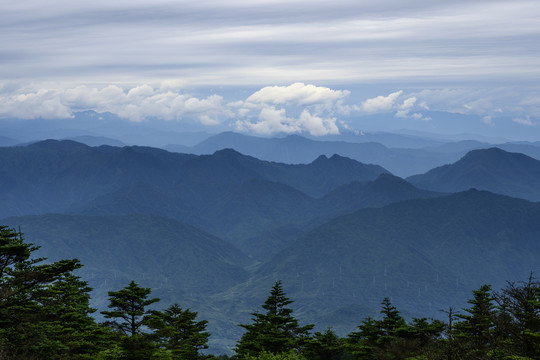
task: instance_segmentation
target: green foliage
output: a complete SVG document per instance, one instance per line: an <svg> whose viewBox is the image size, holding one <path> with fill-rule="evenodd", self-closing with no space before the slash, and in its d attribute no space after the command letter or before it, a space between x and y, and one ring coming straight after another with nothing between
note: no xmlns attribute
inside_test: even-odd
<svg viewBox="0 0 540 360"><path fill-rule="evenodd" d="M326 329L323 333L319 332L315 332L315 333L310 341L306 343L305 347L302 353L307 359L314 360L339 360L345 358L346 354L345 345L345 340L338 337L335 332L330 329Z"/></svg>
<svg viewBox="0 0 540 360"><path fill-rule="evenodd" d="M70 273L81 266L77 260L63 260L49 264L40 264L44 258L31 259L31 253L39 248L24 242L22 234L0 225L0 349L3 356L10 358L48 358L54 355L58 358L84 358L89 347L99 346L95 344L90 344L86 326L91 326L92 321L88 314L93 311L88 306L87 288L85 282L81 282ZM80 328L81 332L71 332L70 328Z"/></svg>
<svg viewBox="0 0 540 360"><path fill-rule="evenodd" d="M528 280L520 283L508 283L501 293L496 295L497 301L499 305L499 315L496 321L496 334L501 338L500 345L504 352L510 356L520 355L532 358L540 358L540 282L531 275Z"/></svg>
<svg viewBox="0 0 540 360"><path fill-rule="evenodd" d="M312 358L307 358L301 355L294 351L282 352L275 354L271 352L264 351L259 354L255 356L249 356L245 357L245 360L306 360Z"/></svg>
<svg viewBox="0 0 540 360"><path fill-rule="evenodd" d="M235 350L241 357L250 356L257 356L264 351L269 352L274 354L286 352L293 350L299 350L305 345L308 340L309 336L308 332L313 328L313 325L299 326L298 321L292 315L293 310L286 306L294 302L286 297L281 284L281 281L277 281L272 288L269 296L262 306L266 312L262 314L258 312L252 313L253 317L253 324L239 325L247 330L238 343Z"/></svg>
<svg viewBox="0 0 540 360"><path fill-rule="evenodd" d="M208 348L208 339L210 335L206 330L207 320L196 321L197 312L193 312L188 309L184 310L177 304L173 304L162 312L155 311L147 326L154 331L152 336L159 345L170 353L172 359L205 359L210 357L200 353L201 350Z"/></svg>
<svg viewBox="0 0 540 360"><path fill-rule="evenodd" d="M411 323L407 324L405 320L400 314L398 310L393 306L388 298L383 298L381 311L382 319L376 320L369 318L365 319L359 327L359 331L350 334L348 338L348 349L355 358L366 359L402 359L413 356L422 356L427 354L432 355L433 349L443 330L443 324L439 321L428 322L426 318L418 319L413 319Z"/></svg>
<svg viewBox="0 0 540 360"><path fill-rule="evenodd" d="M462 320L455 324L454 335L459 342L467 348L467 356L479 358L486 356L491 346L495 344L495 319L496 315L494 297L491 292L491 286L487 285L483 285L477 290L473 291L474 297L467 302L473 306L463 310L468 314L460 314L456 316Z"/></svg>
<svg viewBox="0 0 540 360"><path fill-rule="evenodd" d="M108 307L112 309L111 311L101 311L105 318L118 320L107 321L103 325L113 328L123 335L128 336L141 335L141 327L149 322L152 312L148 306L161 300L157 298L147 299L151 292L151 288L142 288L132 280L126 287L118 291L109 291L109 303Z"/></svg>

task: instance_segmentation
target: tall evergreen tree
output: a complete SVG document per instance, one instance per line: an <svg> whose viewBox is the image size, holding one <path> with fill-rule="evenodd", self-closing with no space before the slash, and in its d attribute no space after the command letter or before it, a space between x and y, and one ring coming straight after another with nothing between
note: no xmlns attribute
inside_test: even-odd
<svg viewBox="0 0 540 360"><path fill-rule="evenodd" d="M172 354L172 358L177 359L206 359L210 357L200 353L201 350L208 348L208 339L210 335L206 330L207 320L196 321L197 313L193 312L188 309L184 310L177 304L173 304L162 312L157 311L153 313L153 318L149 321L148 326L154 330L153 336L157 338L158 343Z"/></svg>
<svg viewBox="0 0 540 360"><path fill-rule="evenodd" d="M258 312L252 313L253 317L253 324L241 325L246 331L238 343L235 350L240 357L252 356L256 356L264 351L275 354L288 352L291 350L295 350L299 351L309 338L309 332L313 327L313 325L299 326L298 321L292 315L293 310L288 307L293 301L286 297L282 287L281 281L277 281L272 288L269 296L262 307L266 312L262 314Z"/></svg>
<svg viewBox="0 0 540 360"><path fill-rule="evenodd" d="M63 260L49 264L40 264L46 259L40 258L31 259L32 252L40 248L29 243L25 243L22 234L4 226L0 226L0 355L11 359L24 358L46 358L48 353L57 351L61 349L70 349L70 344L66 343L66 339L56 338L54 334L43 327L42 321L47 320L49 325L61 319L58 314L51 314L45 310L41 303L43 299L43 290L52 284L81 266L77 260Z"/></svg>
<svg viewBox="0 0 540 360"><path fill-rule="evenodd" d="M142 332L142 327L148 324L152 317L152 310L148 306L159 301L158 298L147 299L151 292L151 288L142 288L132 280L126 287L118 291L109 291L109 303L108 307L112 309L111 311L101 311L105 318L117 320L106 321L104 325L112 328L118 332L121 336L121 345L123 352L123 358L132 360L139 359L148 359L152 357L156 350L155 344L151 342L148 334Z"/></svg>
<svg viewBox="0 0 540 360"><path fill-rule="evenodd" d="M126 287L118 291L108 291L109 303L108 307L112 309L111 311L101 311L106 319L120 319L105 322L104 324L113 328L122 334L128 336L134 336L141 333L141 327L148 322L152 313L148 306L159 301L159 298L147 299L151 292L151 288L142 288L132 280Z"/></svg>
<svg viewBox="0 0 540 360"><path fill-rule="evenodd" d="M405 320L400 314L396 307L391 304L390 299L384 298L382 302L381 320L374 320L368 317L359 327L359 331L351 333L347 339L349 352L358 359L371 359L375 360L396 359L403 359L411 357L415 355L423 355L432 352L432 348L443 330L444 324L439 321L428 322L426 318L414 319L408 325Z"/></svg>
<svg viewBox="0 0 540 360"><path fill-rule="evenodd" d="M471 307L463 310L467 314L460 314L456 317L462 320L455 324L455 329L454 334L457 341L459 341L460 345L466 349L467 357L481 359L487 357L487 353L495 344L495 335L494 331L495 327L496 310L496 306L494 302L495 298L492 293L490 285L483 285L477 290L473 291L473 299L468 300L468 303L472 305Z"/></svg>

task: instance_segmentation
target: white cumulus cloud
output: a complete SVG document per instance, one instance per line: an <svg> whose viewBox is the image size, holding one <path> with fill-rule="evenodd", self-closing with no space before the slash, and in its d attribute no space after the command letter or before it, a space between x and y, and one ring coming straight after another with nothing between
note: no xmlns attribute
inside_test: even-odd
<svg viewBox="0 0 540 360"><path fill-rule="evenodd" d="M404 91L400 90L390 94L387 96L379 96L372 98L366 100L361 103L361 109L367 112L373 112L371 113L378 112L387 111L392 109L397 99Z"/></svg>
<svg viewBox="0 0 540 360"><path fill-rule="evenodd" d="M314 136L322 136L330 134L339 134L339 129L336 114L348 114L353 110L357 110L357 107L344 104L343 100L351 93L347 90L336 90L325 87L301 83L294 83L288 86L267 86L253 93L244 101L234 101L229 103L228 107L233 109L239 119L235 123L235 127L239 131L268 135L279 133L308 133Z"/></svg>
<svg viewBox="0 0 540 360"><path fill-rule="evenodd" d="M325 103L331 103L347 96L351 93L347 90L335 90L325 87L316 86L311 84L295 83L288 86L272 86L264 87L247 98L247 102L253 103L280 104L287 104L289 103L301 105L309 105Z"/></svg>
<svg viewBox="0 0 540 360"><path fill-rule="evenodd" d="M84 86L79 86L71 88L52 89L25 90L20 93L5 95L0 95L0 117L29 118L72 118L74 111L91 110L98 112L110 112L124 118L134 121L141 121L148 118L160 118L166 120L180 120L184 117L192 117L197 119L204 125L215 125L220 123L220 118L230 113L223 105L223 98L218 95L211 95L204 98L199 98L173 90L169 85L156 88L146 84L126 89L122 88L116 85L111 85L100 88Z"/></svg>
<svg viewBox="0 0 540 360"><path fill-rule="evenodd" d="M0 117L5 118L19 118L23 119L44 118L68 118L72 116L70 109L59 99L57 92L49 90L41 90L39 91L14 95L0 96Z"/></svg>
<svg viewBox="0 0 540 360"><path fill-rule="evenodd" d="M276 108L273 104L262 108L255 121L249 119L237 120L235 124L236 130L244 132L251 132L262 135L271 135L277 133L285 133L289 134L306 132L314 136L321 136L331 134L339 134L339 130L336 124L336 118L332 117L324 117L311 113L306 109L303 110L298 118L292 117L288 117L284 108Z"/></svg>

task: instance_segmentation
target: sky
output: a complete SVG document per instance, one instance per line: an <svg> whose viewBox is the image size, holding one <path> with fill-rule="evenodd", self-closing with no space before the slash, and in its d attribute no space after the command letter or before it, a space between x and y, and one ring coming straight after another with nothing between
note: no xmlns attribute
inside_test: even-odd
<svg viewBox="0 0 540 360"><path fill-rule="evenodd" d="M272 0L230 1L105 0L0 0L0 119L72 119L78 111L108 112L130 121L150 124L157 119L213 132L228 130L260 135L302 133L318 136L354 131L400 128L431 131L475 132L540 141L540 0L495 1L369 0ZM453 117L443 116L440 112L466 116L472 127L461 121L451 124Z"/></svg>

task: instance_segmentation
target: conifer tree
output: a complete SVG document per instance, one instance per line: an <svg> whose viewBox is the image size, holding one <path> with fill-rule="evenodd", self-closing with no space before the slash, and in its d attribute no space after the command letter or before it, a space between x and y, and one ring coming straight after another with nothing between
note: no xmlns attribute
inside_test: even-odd
<svg viewBox="0 0 540 360"><path fill-rule="evenodd" d="M235 350L240 357L252 356L256 356L264 351L275 354L288 352L292 350L299 351L309 338L309 332L313 327L313 325L299 326L298 321L292 315L293 310L288 307L293 301L286 297L282 287L281 281L277 281L272 288L269 296L262 307L266 312L262 313L257 312L253 313L253 324L239 325L247 330L238 343Z"/></svg>
<svg viewBox="0 0 540 360"><path fill-rule="evenodd" d="M468 314L460 314L456 316L462 320L455 324L455 330L454 334L456 338L467 350L468 357L482 358L485 357L490 348L494 347L494 334L496 311L494 302L495 298L492 293L490 285L483 285L477 290L473 291L473 299L468 300L468 303L472 305L470 308L463 310Z"/></svg>
<svg viewBox="0 0 540 360"><path fill-rule="evenodd" d="M509 282L502 292L496 296L500 311L497 320L497 333L510 340L504 342L505 350L509 355L516 356L522 356L532 358L540 358L540 283L531 274L528 280L518 283Z"/></svg>
<svg viewBox="0 0 540 360"><path fill-rule="evenodd" d="M148 322L152 313L148 306L159 301L159 298L148 299L148 295L152 292L150 288L143 288L133 281L131 281L128 286L118 291L108 291L109 303L108 307L112 309L111 311L101 311L106 319L120 319L105 322L104 324L113 328L122 334L128 336L133 336L141 334L141 327Z"/></svg>
<svg viewBox="0 0 540 360"><path fill-rule="evenodd" d="M154 312L148 326L154 330L153 337L157 338L158 344L171 353L174 359L205 359L210 357L200 353L201 350L208 348L208 339L210 335L206 330L207 320L196 321L197 313L193 312L188 309L184 310L177 304L173 304L162 312L158 311Z"/></svg>
<svg viewBox="0 0 540 360"><path fill-rule="evenodd" d="M72 346L65 338L57 338L42 321L47 320L49 325L60 319L56 314L52 314L45 310L41 303L43 299L43 291L52 284L81 266L77 260L63 260L48 264L39 264L46 259L40 258L31 259L31 253L39 248L30 243L25 243L22 234L4 226L0 226L0 354L5 357L13 359L22 358L46 358L48 353L63 350L70 350Z"/></svg>
<svg viewBox="0 0 540 360"><path fill-rule="evenodd" d="M148 306L159 301L158 298L147 299L151 292L151 288L142 288L132 280L126 287L118 291L109 291L109 303L108 307L112 309L111 311L101 311L105 318L114 320L106 321L104 325L117 331L121 336L121 347L124 353L124 357L131 360L142 359L140 360L152 358L156 350L155 344L150 341L150 337L142 331L142 327L148 324L152 316L152 311Z"/></svg>

